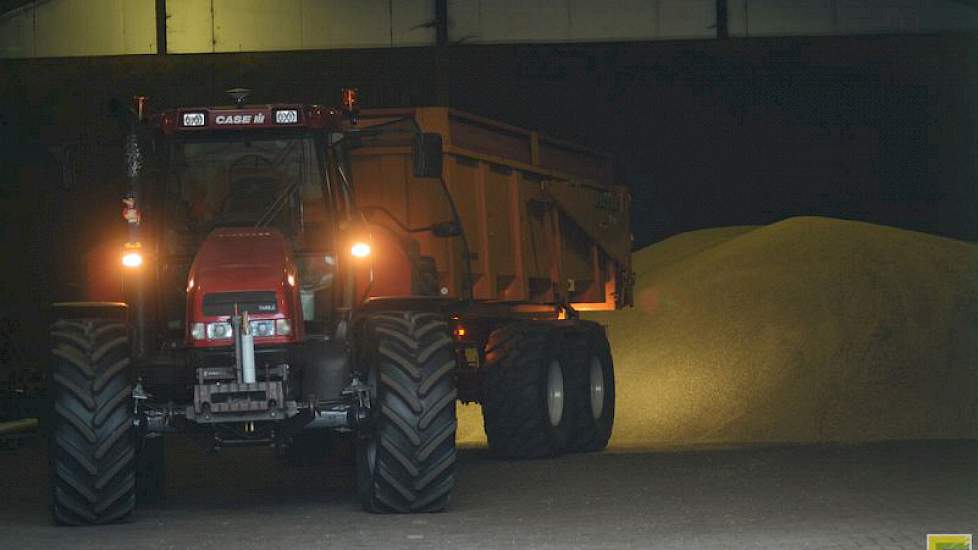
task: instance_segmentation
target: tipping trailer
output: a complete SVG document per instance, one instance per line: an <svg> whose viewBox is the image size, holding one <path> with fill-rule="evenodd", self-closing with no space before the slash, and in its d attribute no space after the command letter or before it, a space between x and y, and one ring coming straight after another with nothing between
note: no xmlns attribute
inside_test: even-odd
<svg viewBox="0 0 978 550"><path fill-rule="evenodd" d="M144 97L134 100L126 153L131 189L122 201L127 243L108 243L89 257L86 301L56 302L51 333L52 516L62 524L105 523L129 517L139 499L155 499L162 489L162 433L191 432L208 439L215 448L265 444L286 455L325 452L322 434L347 435L356 445L358 494L365 509L372 512L432 512L446 508L454 488L456 401L481 402L490 451L505 457L538 457L604 448L610 435L614 416L614 378L610 347L602 326L578 318L580 311L617 309L631 304L630 242L627 191L611 184L610 159L592 151L445 107L358 111L354 91L344 91L341 108L290 104L247 104L245 90L232 90L234 105L172 109L151 115Z"/></svg>

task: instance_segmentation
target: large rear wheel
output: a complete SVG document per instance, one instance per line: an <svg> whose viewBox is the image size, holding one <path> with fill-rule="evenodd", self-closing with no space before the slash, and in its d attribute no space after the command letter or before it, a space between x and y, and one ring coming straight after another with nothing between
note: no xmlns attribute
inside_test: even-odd
<svg viewBox="0 0 978 550"><path fill-rule="evenodd" d="M454 487L456 417L455 412L456 389L455 378L456 359L448 325L440 315L430 313L393 311L374 314L365 320L359 339L362 370L368 373L373 395L371 425L360 437L357 453L358 489L361 502L367 511L378 513L392 512L409 513L443 511L448 504Z"/></svg>
<svg viewBox="0 0 978 550"><path fill-rule="evenodd" d="M135 507L136 450L134 444L130 373L130 350L125 325L111 319L58 320L51 330L52 352L50 368L50 384L52 430L51 437L50 472L53 517L57 523L71 525L108 523L128 518Z"/></svg>
<svg viewBox="0 0 978 550"><path fill-rule="evenodd" d="M599 325L588 322L582 322L582 327L570 335L578 344L573 357L569 357L568 361L573 361L578 382L575 387L576 395L569 401L578 407L574 416L576 421L571 447L575 451L586 452L604 449L607 445L612 432L615 410L615 383L612 357L609 343L604 331Z"/></svg>
<svg viewBox="0 0 978 550"><path fill-rule="evenodd" d="M486 362L481 371L483 413L485 429L490 449L495 455L508 458L535 458L558 455L567 449L574 428L573 411L568 392L574 379L570 366L563 356L560 331L554 325L538 322L517 322L499 328L490 335L486 349Z"/></svg>

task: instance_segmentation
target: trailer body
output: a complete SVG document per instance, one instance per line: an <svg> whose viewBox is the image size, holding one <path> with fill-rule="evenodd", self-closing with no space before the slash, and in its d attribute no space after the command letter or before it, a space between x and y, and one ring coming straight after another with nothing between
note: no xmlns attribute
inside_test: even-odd
<svg viewBox="0 0 978 550"><path fill-rule="evenodd" d="M417 235L422 255L431 256L438 267L442 296L466 298L466 278L470 281L471 298L477 301L516 306L570 305L576 311L611 310L631 304L629 208L629 195L624 187L613 185L611 158L582 147L547 138L537 133L447 108L418 108L414 109L365 111L361 116L361 126L387 124L403 118L413 118L424 131L440 134L444 143L443 177L459 212L469 251L460 240L446 240L429 234ZM423 226L452 217L448 204L441 198L441 188L412 176L410 147L377 146L358 149L352 156L351 169L358 206L383 208L410 226ZM397 230L389 217L378 216L371 220Z"/></svg>

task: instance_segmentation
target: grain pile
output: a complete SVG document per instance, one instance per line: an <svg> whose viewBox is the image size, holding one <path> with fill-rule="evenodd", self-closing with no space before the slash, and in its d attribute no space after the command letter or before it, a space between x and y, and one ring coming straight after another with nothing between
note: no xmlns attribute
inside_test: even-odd
<svg viewBox="0 0 978 550"><path fill-rule="evenodd" d="M618 404L613 447L673 447L778 442L849 442L877 440L978 437L978 245L888 227L807 216L757 228L743 227L714 229L682 234L637 252L633 261L637 277L635 309L589 316L608 325L617 368ZM460 409L460 443L484 442L477 406Z"/></svg>

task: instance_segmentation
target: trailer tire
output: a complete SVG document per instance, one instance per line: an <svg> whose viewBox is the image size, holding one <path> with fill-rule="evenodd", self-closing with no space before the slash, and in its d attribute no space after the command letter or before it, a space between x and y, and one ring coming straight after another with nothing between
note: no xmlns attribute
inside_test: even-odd
<svg viewBox="0 0 978 550"><path fill-rule="evenodd" d="M102 524L128 519L135 507L136 451L134 437L129 344L125 325L117 321L100 319L57 320L51 331L50 397L51 401L50 480L52 514L56 523L66 525Z"/></svg>
<svg viewBox="0 0 978 550"><path fill-rule="evenodd" d="M582 328L573 332L570 337L574 339L576 351L571 359L574 363L576 385L573 390L576 394L569 402L576 408L574 416L576 422L570 447L574 452L591 452L606 448L612 432L615 412L615 385L613 364L610 346L604 331L599 325L588 322L582 322Z"/></svg>
<svg viewBox="0 0 978 550"><path fill-rule="evenodd" d="M372 389L372 413L369 426L358 440L357 457L358 492L364 509L374 513L418 513L442 511L447 507L454 489L456 413L456 359L448 325L441 315L423 312L393 311L372 314L365 320L360 340L360 357Z"/></svg>
<svg viewBox="0 0 978 550"><path fill-rule="evenodd" d="M558 455L567 450L574 426L573 409L566 398L572 381L570 366L562 357L561 335L554 325L536 322L517 322L499 328L490 335L486 348L486 364L481 368L482 404L485 430L490 450L494 455L505 458L538 458Z"/></svg>

